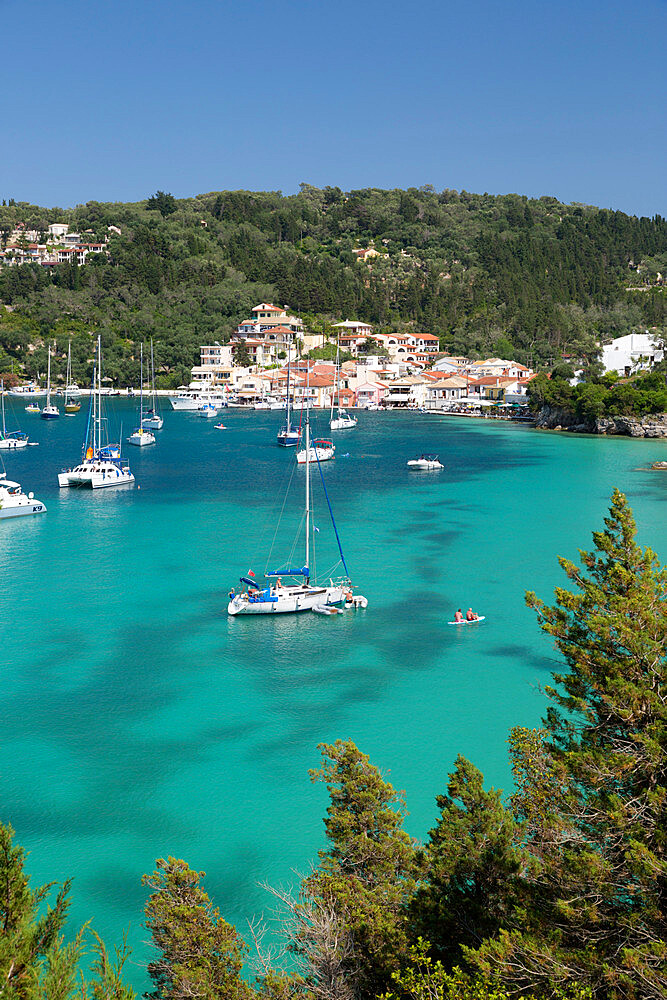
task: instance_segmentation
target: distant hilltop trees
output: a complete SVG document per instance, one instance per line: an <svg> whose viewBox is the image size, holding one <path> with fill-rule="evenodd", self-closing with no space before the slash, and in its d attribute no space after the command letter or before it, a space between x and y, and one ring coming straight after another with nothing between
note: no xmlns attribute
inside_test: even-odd
<svg viewBox="0 0 667 1000"><path fill-rule="evenodd" d="M659 216L648 219L582 205L566 205L549 196L533 199L514 194L497 196L425 187L400 190L318 188L303 183L298 194L285 196L278 192L221 191L180 199L161 189L137 204L89 202L71 209L45 208L11 200L0 207L0 250L19 225L38 234L59 223L86 237L86 244L104 244L104 253L69 254L67 259L14 266L16 257L0 270L0 303L11 310L0 315L0 349L20 367L26 360L26 344L40 345L51 335L102 333L113 375L124 371L128 339L161 341L166 365L161 377L171 385L185 380L202 343L226 342L257 301L288 303L310 329L319 330L349 316L371 324L377 333L417 333L436 337L441 348L458 355L508 357L533 367L557 363L564 354L585 362L597 355L599 344L640 329L663 331L666 325L667 222Z"/></svg>

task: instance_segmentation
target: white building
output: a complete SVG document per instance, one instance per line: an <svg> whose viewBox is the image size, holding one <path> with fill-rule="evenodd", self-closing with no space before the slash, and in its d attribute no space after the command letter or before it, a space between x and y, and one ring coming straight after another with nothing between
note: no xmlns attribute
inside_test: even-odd
<svg viewBox="0 0 667 1000"><path fill-rule="evenodd" d="M49 237L54 240L57 240L63 237L68 233L69 225L60 223L49 224L48 229Z"/></svg>
<svg viewBox="0 0 667 1000"><path fill-rule="evenodd" d="M614 340L609 344L603 346L601 358L605 373L615 371L622 376L628 376L640 370L650 369L653 365L663 360L664 356L664 349L652 334L647 331L643 333L632 333Z"/></svg>

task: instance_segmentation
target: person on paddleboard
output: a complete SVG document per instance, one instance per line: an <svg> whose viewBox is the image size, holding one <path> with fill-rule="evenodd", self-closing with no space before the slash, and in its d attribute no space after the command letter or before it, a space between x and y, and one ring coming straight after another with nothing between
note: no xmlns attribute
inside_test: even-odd
<svg viewBox="0 0 667 1000"><path fill-rule="evenodd" d="M469 621L476 621L480 618L477 614L472 611L472 608L469 608L466 614L466 620Z"/></svg>
<svg viewBox="0 0 667 1000"><path fill-rule="evenodd" d="M461 609L458 609L455 614L454 619L454 621L458 623L463 621L463 615Z"/></svg>

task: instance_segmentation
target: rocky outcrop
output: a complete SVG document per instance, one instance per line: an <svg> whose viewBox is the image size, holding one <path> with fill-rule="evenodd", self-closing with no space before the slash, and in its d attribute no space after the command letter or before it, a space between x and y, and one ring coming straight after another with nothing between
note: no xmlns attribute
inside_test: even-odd
<svg viewBox="0 0 667 1000"><path fill-rule="evenodd" d="M604 435L622 435L635 437L652 438L667 437L667 413L649 415L642 417L626 416L600 417L595 422L583 423L569 410L553 407L543 407L535 421L536 427L582 433L590 433Z"/></svg>

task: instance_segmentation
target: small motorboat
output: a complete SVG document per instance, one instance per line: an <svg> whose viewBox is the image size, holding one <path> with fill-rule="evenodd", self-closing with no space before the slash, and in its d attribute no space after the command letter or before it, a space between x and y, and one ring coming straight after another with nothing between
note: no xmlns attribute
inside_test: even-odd
<svg viewBox="0 0 667 1000"><path fill-rule="evenodd" d="M217 423L219 424L214 425L214 429L228 429L225 427L227 426L222 423Z"/></svg>
<svg viewBox="0 0 667 1000"><path fill-rule="evenodd" d="M437 456L431 455L422 455L417 459L409 460L406 467L419 471L442 470L444 467Z"/></svg>
<svg viewBox="0 0 667 1000"><path fill-rule="evenodd" d="M0 519L46 512L46 506L40 501L36 499L31 491L26 496L19 483L7 480L3 474L0 478Z"/></svg>
<svg viewBox="0 0 667 1000"><path fill-rule="evenodd" d="M25 412L36 414L39 414L41 411L39 406L35 403L29 403L25 408Z"/></svg>

